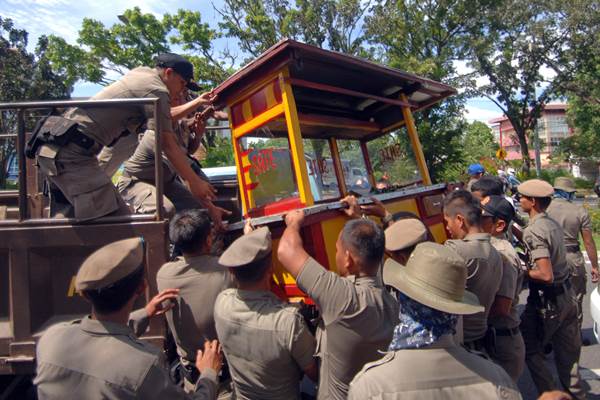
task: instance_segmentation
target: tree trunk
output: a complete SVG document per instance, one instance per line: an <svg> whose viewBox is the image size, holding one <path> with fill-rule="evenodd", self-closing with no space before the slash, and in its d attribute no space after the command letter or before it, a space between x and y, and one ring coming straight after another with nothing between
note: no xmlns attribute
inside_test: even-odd
<svg viewBox="0 0 600 400"><path fill-rule="evenodd" d="M515 132L517 136L519 142L523 163L522 169L524 174L528 175L530 171L531 165L531 161L529 153L526 130L522 129L515 128Z"/></svg>

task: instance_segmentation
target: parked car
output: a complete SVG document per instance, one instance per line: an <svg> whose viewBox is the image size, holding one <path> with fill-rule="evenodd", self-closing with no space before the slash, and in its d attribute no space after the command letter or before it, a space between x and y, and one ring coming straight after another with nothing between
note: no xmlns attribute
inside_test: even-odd
<svg viewBox="0 0 600 400"><path fill-rule="evenodd" d="M590 304L591 314L593 322L593 332L595 336L596 341L600 343L599 331L600 327L600 294L597 286L591 294L590 299Z"/></svg>

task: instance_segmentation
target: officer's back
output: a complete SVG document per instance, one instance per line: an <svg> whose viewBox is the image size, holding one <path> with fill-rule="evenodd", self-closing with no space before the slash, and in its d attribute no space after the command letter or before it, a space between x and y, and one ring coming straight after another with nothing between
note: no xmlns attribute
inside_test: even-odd
<svg viewBox="0 0 600 400"><path fill-rule="evenodd" d="M228 361L236 397L240 399L300 399L300 381L305 373L315 381L317 373L316 364L314 359L315 341L297 308L281 301L269 290L272 274L271 237L268 228L263 227L249 233L236 240L220 257L219 263L234 275L239 287L238 289L228 289L220 293L215 303L215 323L218 336Z"/></svg>
<svg viewBox="0 0 600 400"><path fill-rule="evenodd" d="M501 282L503 261L500 255L493 247L490 242L491 237L488 233L484 233L481 227L481 212L478 201L468 192L462 190L453 192L444 201L444 216L447 224L447 228L453 239L447 241L445 245L451 248L464 258L468 268L467 289L477 295L481 305L485 308L484 312L471 315L464 315L463 320L464 340L465 344L482 351L484 344L482 340L486 334L488 325L487 321L490 310Z"/></svg>

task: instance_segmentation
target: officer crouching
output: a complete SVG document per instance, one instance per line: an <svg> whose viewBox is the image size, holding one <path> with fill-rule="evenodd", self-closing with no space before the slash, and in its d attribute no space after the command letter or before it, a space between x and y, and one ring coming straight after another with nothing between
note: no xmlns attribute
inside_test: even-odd
<svg viewBox="0 0 600 400"><path fill-rule="evenodd" d="M581 340L579 326L577 319L577 307L573 296L565 254L563 231L556 221L547 216L546 211L552 200L554 188L544 180L531 179L518 186L518 190L521 195L520 204L523 210L529 214L529 224L524 230L523 239L530 253L530 264L527 274L530 290L525 311L522 316L521 329L526 349L526 362L538 391L543 392L558 389L546 364L544 348L552 344L560 384L576 399L585 399L585 391L582 386L578 365L581 347Z"/></svg>

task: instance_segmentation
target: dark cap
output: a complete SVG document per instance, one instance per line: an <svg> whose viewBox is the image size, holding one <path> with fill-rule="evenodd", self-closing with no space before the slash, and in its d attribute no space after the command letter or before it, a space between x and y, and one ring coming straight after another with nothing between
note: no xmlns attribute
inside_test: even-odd
<svg viewBox="0 0 600 400"><path fill-rule="evenodd" d="M200 91L201 89L198 84L193 81L194 76L193 67L192 63L185 58L177 54L171 53L162 53L157 56L156 61L156 66L166 68L171 68L181 76L187 83L187 88L194 91Z"/></svg>
<svg viewBox="0 0 600 400"><path fill-rule="evenodd" d="M234 241L227 250L223 253L219 259L219 264L230 268L241 267L262 259L270 255L272 247L271 233L267 227L262 227L242 236Z"/></svg>
<svg viewBox="0 0 600 400"><path fill-rule="evenodd" d="M114 242L104 246L93 253L83 262L76 276L75 286L78 291L87 290L96 290L105 288L122 279L134 272L143 266L144 256L144 247L142 238L137 237Z"/></svg>
<svg viewBox="0 0 600 400"><path fill-rule="evenodd" d="M491 195L486 197L481 200L482 216L493 217L498 218L504 220L507 224L511 222L514 217L515 213L514 207L502 196L495 195Z"/></svg>

